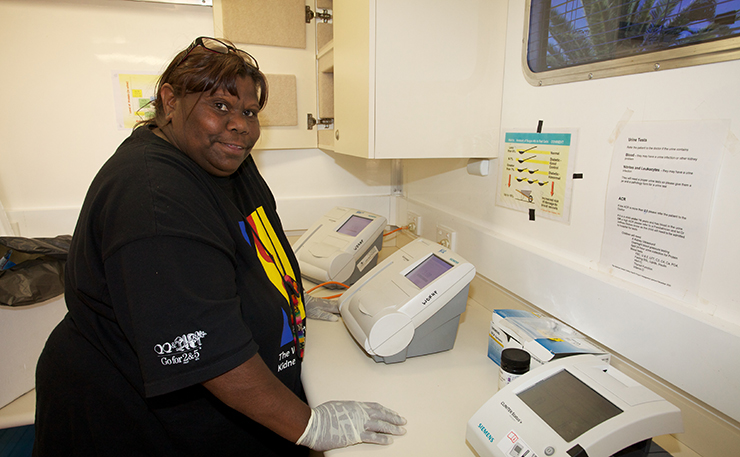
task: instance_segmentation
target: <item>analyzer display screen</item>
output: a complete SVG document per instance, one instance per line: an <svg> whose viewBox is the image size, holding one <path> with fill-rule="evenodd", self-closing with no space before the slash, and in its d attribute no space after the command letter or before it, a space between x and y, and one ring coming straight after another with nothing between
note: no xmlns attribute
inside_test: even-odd
<svg viewBox="0 0 740 457"><path fill-rule="evenodd" d="M337 231L339 233L351 236L356 236L367 226L372 222L372 219L361 217L356 215L352 215Z"/></svg>
<svg viewBox="0 0 740 457"><path fill-rule="evenodd" d="M572 441L594 427L620 414L622 410L566 370L563 370L552 376L517 394L522 401L567 442Z"/></svg>
<svg viewBox="0 0 740 457"><path fill-rule="evenodd" d="M411 282L421 289L425 287L434 280L441 276L445 272L452 268L452 265L445 261L435 255L431 255L412 270L405 275Z"/></svg>

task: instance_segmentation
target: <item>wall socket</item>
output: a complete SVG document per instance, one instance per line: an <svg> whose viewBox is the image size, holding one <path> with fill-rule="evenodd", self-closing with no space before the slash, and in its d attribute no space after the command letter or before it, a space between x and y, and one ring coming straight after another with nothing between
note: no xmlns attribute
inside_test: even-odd
<svg viewBox="0 0 740 457"><path fill-rule="evenodd" d="M436 242L449 249L454 251L456 248L456 232L452 229L441 224L437 224L436 229Z"/></svg>
<svg viewBox="0 0 740 457"><path fill-rule="evenodd" d="M412 211L407 211L407 220L408 230L417 236L421 236L421 229L422 229L421 225L422 221L421 220L421 216L416 213Z"/></svg>

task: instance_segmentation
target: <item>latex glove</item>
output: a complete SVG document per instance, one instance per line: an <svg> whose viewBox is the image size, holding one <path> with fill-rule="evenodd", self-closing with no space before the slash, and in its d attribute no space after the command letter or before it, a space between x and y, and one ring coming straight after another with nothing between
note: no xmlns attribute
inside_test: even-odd
<svg viewBox="0 0 740 457"><path fill-rule="evenodd" d="M331 321L338 321L338 317L334 315L339 313L338 303L339 305L338 299L325 299L312 296L308 294L304 294L304 304L307 317L320 320Z"/></svg>
<svg viewBox="0 0 740 457"><path fill-rule="evenodd" d="M308 447L317 451L324 451L354 445L362 442L387 445L393 442L391 435L402 435L406 433L405 428L399 426L406 424L406 420L395 412L377 403L371 403L351 401L331 401L322 404L312 409L310 418L305 431L295 444Z"/></svg>

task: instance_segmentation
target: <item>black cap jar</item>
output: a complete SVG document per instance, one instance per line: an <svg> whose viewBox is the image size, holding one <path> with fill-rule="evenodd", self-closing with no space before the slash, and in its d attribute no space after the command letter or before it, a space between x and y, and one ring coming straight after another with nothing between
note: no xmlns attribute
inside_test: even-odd
<svg viewBox="0 0 740 457"><path fill-rule="evenodd" d="M510 383L510 382L529 371L531 358L529 353L525 350L517 348L504 348L501 354L501 360L499 378L499 389L501 389Z"/></svg>

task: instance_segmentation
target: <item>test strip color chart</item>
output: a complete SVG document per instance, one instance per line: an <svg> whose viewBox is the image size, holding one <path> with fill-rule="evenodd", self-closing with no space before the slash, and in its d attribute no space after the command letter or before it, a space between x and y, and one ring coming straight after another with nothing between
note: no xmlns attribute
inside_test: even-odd
<svg viewBox="0 0 740 457"><path fill-rule="evenodd" d="M534 209L538 216L567 223L569 222L570 199L572 175L572 165L574 154L574 132L562 133L542 133L506 132L504 136L503 159L500 167L501 177L497 201L498 205L524 212L528 212Z"/></svg>

